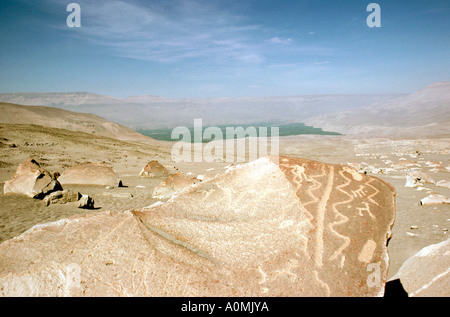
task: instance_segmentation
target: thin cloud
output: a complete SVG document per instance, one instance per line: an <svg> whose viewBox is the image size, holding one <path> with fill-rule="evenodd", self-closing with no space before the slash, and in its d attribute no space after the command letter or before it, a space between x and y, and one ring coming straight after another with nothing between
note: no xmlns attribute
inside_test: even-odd
<svg viewBox="0 0 450 317"><path fill-rule="evenodd" d="M329 64L332 62L328 61L320 61L318 62L313 63L316 65L322 65Z"/></svg>
<svg viewBox="0 0 450 317"><path fill-rule="evenodd" d="M270 63L273 57L290 59L308 55L328 55L328 49L321 47L298 45L291 37L270 37L266 35L278 31L255 23L248 17L216 6L215 1L182 0L148 1L138 0L133 1L115 0L77 0L81 8L82 27L75 30L60 25L61 31L78 40L107 50L107 54L128 58L163 63L194 62L198 65L211 64L233 66L229 63L238 65L260 65ZM53 7L58 4L62 9L63 5L57 0L45 0Z"/></svg>
<svg viewBox="0 0 450 317"><path fill-rule="evenodd" d="M290 64L280 64L270 65L267 67L272 68L289 68L296 67L302 64L298 63L292 63Z"/></svg>
<svg viewBox="0 0 450 317"><path fill-rule="evenodd" d="M108 1L79 1L82 11L82 26L75 36L112 50L115 55L137 59L161 62L174 62L191 58L206 58L214 60L227 60L242 61L248 63L258 63L264 60L258 49L258 45L251 39L260 26L249 23L245 18L216 8L210 3L206 2L201 5L195 1L168 1L152 3L127 2L119 0Z"/></svg>
<svg viewBox="0 0 450 317"><path fill-rule="evenodd" d="M292 40L293 39L287 38L289 39L282 39L278 37L274 37L270 39L269 42L273 44L291 44Z"/></svg>

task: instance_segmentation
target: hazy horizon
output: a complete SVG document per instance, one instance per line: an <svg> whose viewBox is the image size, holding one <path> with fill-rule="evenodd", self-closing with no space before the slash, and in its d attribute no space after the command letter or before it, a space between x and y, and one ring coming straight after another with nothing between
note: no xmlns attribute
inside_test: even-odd
<svg viewBox="0 0 450 317"><path fill-rule="evenodd" d="M80 95L92 95L100 97L110 97L115 99L122 100L137 98L159 98L169 100L215 100L224 99L222 100L231 99L235 100L242 99L263 99L278 98L301 97L308 97L341 96L374 96L378 95L404 96L416 91L407 92L389 93L341 93L343 94L335 93L300 94L284 95L278 95L256 96L245 95L233 97L220 96L216 97L168 97L163 95L151 94L142 94L136 95L118 96L100 93L93 91L20 91L12 91L10 92L0 92L0 95L6 96L9 95L13 96L26 95L30 96L33 95L37 96L61 95L79 94Z"/></svg>

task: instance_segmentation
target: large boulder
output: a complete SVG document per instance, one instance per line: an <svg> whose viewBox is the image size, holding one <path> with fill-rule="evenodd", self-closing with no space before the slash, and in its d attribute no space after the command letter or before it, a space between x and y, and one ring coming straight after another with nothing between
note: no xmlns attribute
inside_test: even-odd
<svg viewBox="0 0 450 317"><path fill-rule="evenodd" d="M170 175L159 184L154 190L152 197L156 199L167 199L171 197L175 194L179 192L183 189L197 183L201 181L195 178L191 178L186 176L178 172Z"/></svg>
<svg viewBox="0 0 450 317"><path fill-rule="evenodd" d="M47 206L48 206L52 204L64 204L79 201L82 196L79 192L75 191L67 190L61 190L52 193L48 195L43 199L43 203Z"/></svg>
<svg viewBox="0 0 450 317"><path fill-rule="evenodd" d="M45 197L43 201L46 206L53 204L71 204L76 206L79 208L90 209L94 208L95 201L88 195L83 195L77 191L67 190L62 190L58 191L52 193Z"/></svg>
<svg viewBox="0 0 450 317"><path fill-rule="evenodd" d="M14 193L27 195L32 198L42 199L48 194L55 191L61 190L62 188L60 184L52 174L40 166L34 159L31 158L19 165L15 173L4 185L4 194L9 194Z"/></svg>
<svg viewBox="0 0 450 317"><path fill-rule="evenodd" d="M431 245L424 248L404 262L397 273L390 279L390 283L394 281L400 281L403 288L410 297L450 297L450 238L442 242Z"/></svg>
<svg viewBox="0 0 450 317"><path fill-rule="evenodd" d="M161 164L158 161L154 160L149 162L144 166L144 167L140 173L141 178L142 177L164 177L169 175L169 173L167 169Z"/></svg>
<svg viewBox="0 0 450 317"><path fill-rule="evenodd" d="M89 209L93 209L94 207L95 202L94 199L87 195L82 195L80 199L76 202L78 208Z"/></svg>
<svg viewBox="0 0 450 317"><path fill-rule="evenodd" d="M204 183L189 187L165 203L134 211L93 213L34 227L20 236L0 244L0 294L4 296L270 296L381 296L384 292L388 267L387 241L390 237L394 219L395 194L392 186L372 176L363 175L348 167L292 158L275 159L268 157L229 170Z"/></svg>
<svg viewBox="0 0 450 317"><path fill-rule="evenodd" d="M444 195L434 194L432 194L420 200L420 204L424 206L428 205L439 204L450 204L450 198L449 198Z"/></svg>
<svg viewBox="0 0 450 317"><path fill-rule="evenodd" d="M405 187L415 187L420 186L422 182L427 183L434 184L435 182L433 178L427 173L420 170L415 170L407 174L406 179Z"/></svg>
<svg viewBox="0 0 450 317"><path fill-rule="evenodd" d="M122 183L115 171L111 168L103 164L97 164L89 162L84 162L84 163L71 167L66 170L59 176L58 181L62 184L96 185L109 186L122 186Z"/></svg>
<svg viewBox="0 0 450 317"><path fill-rule="evenodd" d="M450 190L450 181L446 180L441 180L437 182L436 185L436 186L449 188Z"/></svg>

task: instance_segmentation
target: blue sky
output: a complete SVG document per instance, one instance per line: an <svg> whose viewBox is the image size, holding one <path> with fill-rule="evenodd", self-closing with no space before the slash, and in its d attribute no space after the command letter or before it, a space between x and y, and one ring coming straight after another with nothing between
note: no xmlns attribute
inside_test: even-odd
<svg viewBox="0 0 450 317"><path fill-rule="evenodd" d="M9 1L1 0L0 5L0 92L53 92L86 91L120 97L149 94L175 98L194 97L278 96L307 94L404 93L412 92L434 82L450 80L450 4L449 0L376 1L354 0L274 0L163 0L153 1L91 0L65 1L55 0L27 1L23 0ZM72 1L81 6L81 28L69 28L66 24L67 6ZM366 6L373 1L381 6L381 28L368 28Z"/></svg>

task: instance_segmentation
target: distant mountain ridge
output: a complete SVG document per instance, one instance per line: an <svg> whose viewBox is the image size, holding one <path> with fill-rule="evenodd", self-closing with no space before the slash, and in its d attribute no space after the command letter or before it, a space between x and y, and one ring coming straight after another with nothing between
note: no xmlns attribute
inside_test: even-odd
<svg viewBox="0 0 450 317"><path fill-rule="evenodd" d="M306 124L315 126L349 135L402 136L446 136L450 137L450 82L437 82L407 96L401 97L382 103L378 103L352 110L325 114L306 120Z"/></svg>
<svg viewBox="0 0 450 317"><path fill-rule="evenodd" d="M0 101L25 105L50 106L72 111L95 114L108 120L119 123L133 129L145 129L172 128L178 126L192 126L195 118L202 118L205 125L240 124L268 121L275 121L288 123L301 122L305 119L331 112L354 109L374 103L387 101L402 96L397 94L375 95L307 95L274 97L208 98L210 99L194 98L175 99L150 95L134 96L123 98L118 98L86 92L76 92L72 93L0 93Z"/></svg>

